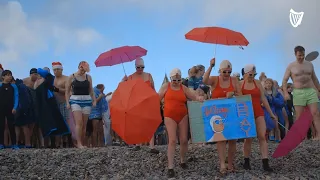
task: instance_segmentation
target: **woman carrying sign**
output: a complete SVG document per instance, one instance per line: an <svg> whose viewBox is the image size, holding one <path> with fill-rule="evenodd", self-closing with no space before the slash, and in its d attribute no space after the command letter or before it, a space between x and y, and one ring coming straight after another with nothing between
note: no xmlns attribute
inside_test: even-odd
<svg viewBox="0 0 320 180"><path fill-rule="evenodd" d="M187 102L187 98L192 100L203 101L203 97L198 95L188 88L182 84L181 71L175 67L170 73L170 82L163 84L159 91L160 102L164 98L164 119L165 125L167 129L169 142L167 156L168 154L168 177L172 178L176 175L173 169L174 163L174 156L176 144L177 132L178 129L180 144L180 164L181 168L185 169L187 168L185 156L187 152L188 148L188 112L186 104Z"/></svg>
<svg viewBox="0 0 320 180"><path fill-rule="evenodd" d="M261 106L261 102L265 108L270 115L273 120L277 120L277 118L272 111L266 98L264 92L264 90L260 81L255 79L256 73L256 69L254 65L251 64L244 67L244 79L245 80L241 81L242 93L244 95L251 95L255 119L257 134L259 142L262 157L263 169L266 171L271 172L274 170L269 166L268 157L268 146L265 135L266 133L266 122L264 116L264 112ZM246 139L244 145L244 169L249 170L251 169L249 158L251 151L252 139Z"/></svg>
<svg viewBox="0 0 320 180"><path fill-rule="evenodd" d="M210 61L210 65L208 69L204 74L203 83L211 87L212 91L211 96L212 99L225 98L230 98L236 95L242 95L238 79L230 76L232 72L232 67L231 63L227 60L223 60L220 65L219 72L219 76L210 76L212 69L215 65L215 57ZM236 140L231 140L227 142L229 146L228 153L228 168L225 163L226 155L226 141L221 141L217 142L217 147L220 163L220 172L221 176L225 176L227 173L227 169L230 173L235 171L233 163L236 151Z"/></svg>

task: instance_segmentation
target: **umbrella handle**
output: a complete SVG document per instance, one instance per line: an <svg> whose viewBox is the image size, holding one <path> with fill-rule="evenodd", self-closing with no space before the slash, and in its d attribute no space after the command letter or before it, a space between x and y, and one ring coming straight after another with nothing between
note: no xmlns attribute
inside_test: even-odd
<svg viewBox="0 0 320 180"><path fill-rule="evenodd" d="M124 66L123 62L122 64L121 62L122 65L125 76L126 76L126 72Z"/></svg>
<svg viewBox="0 0 320 180"><path fill-rule="evenodd" d="M278 121L278 124L284 128L285 130L289 131L289 130Z"/></svg>
<svg viewBox="0 0 320 180"><path fill-rule="evenodd" d="M214 53L214 57L215 59L216 55L217 44L215 44Z"/></svg>

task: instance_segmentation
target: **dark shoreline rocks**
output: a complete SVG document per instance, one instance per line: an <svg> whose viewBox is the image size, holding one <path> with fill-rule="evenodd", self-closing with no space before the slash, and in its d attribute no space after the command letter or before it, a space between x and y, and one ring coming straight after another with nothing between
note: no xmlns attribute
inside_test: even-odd
<svg viewBox="0 0 320 180"><path fill-rule="evenodd" d="M167 179L166 175L167 171L166 146L159 146L160 154L150 154L148 147L144 147L139 151L134 151L127 147L112 147L88 149L27 149L12 151L14 150L0 150L0 171L1 179L38 180L39 179L64 179L73 180L84 179L91 180L95 179L99 180L122 179L150 179L154 180ZM259 148L257 142L253 143L252 159L252 171L244 171L242 168L242 143L238 143L236 162L235 166L239 172L227 175L225 179L249 180L262 179L279 179L283 180L290 179L320 179L320 141L305 140L299 147L286 157L275 159L270 159L271 166L275 169L275 173L266 173L262 171ZM176 179L196 180L205 179L218 179L218 157L215 145L190 145L189 150L188 157L192 157L187 170L183 170L179 167L178 148L176 155ZM273 143L269 143L270 156L278 144Z"/></svg>

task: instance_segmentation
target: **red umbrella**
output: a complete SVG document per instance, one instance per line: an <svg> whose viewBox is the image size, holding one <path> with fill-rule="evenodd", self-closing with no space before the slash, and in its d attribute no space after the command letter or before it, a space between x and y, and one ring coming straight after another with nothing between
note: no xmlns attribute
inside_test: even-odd
<svg viewBox="0 0 320 180"><path fill-rule="evenodd" d="M312 123L312 116L310 110L306 107L305 110L296 121L291 128L285 137L278 146L274 153L273 153L272 157L277 158L284 156L288 154L298 146L305 138Z"/></svg>
<svg viewBox="0 0 320 180"><path fill-rule="evenodd" d="M186 34L185 33L185 38L187 39L196 41L206 43L225 45L232 46L240 46L243 50L242 46L246 46L250 43L249 42L244 36L242 33L231 30L226 28L218 27L203 27L199 28L195 28L190 31Z"/></svg>
<svg viewBox="0 0 320 180"><path fill-rule="evenodd" d="M139 46L123 46L121 47L115 48L101 54L99 56L95 62L96 67L107 66L111 66L119 64L122 64L123 66L123 63L128 62L135 60L135 59L146 55L147 54L147 50Z"/></svg>

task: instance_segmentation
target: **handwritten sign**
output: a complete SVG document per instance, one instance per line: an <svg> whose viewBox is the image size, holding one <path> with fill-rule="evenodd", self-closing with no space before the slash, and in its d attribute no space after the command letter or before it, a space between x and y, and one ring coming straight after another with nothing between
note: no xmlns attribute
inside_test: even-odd
<svg viewBox="0 0 320 180"><path fill-rule="evenodd" d="M250 95L249 95L226 99L219 99L209 100L202 103L198 102L190 101L188 103L189 118L192 140L193 143L213 142L229 140L238 139L248 138L252 138L257 136L251 97Z"/></svg>

